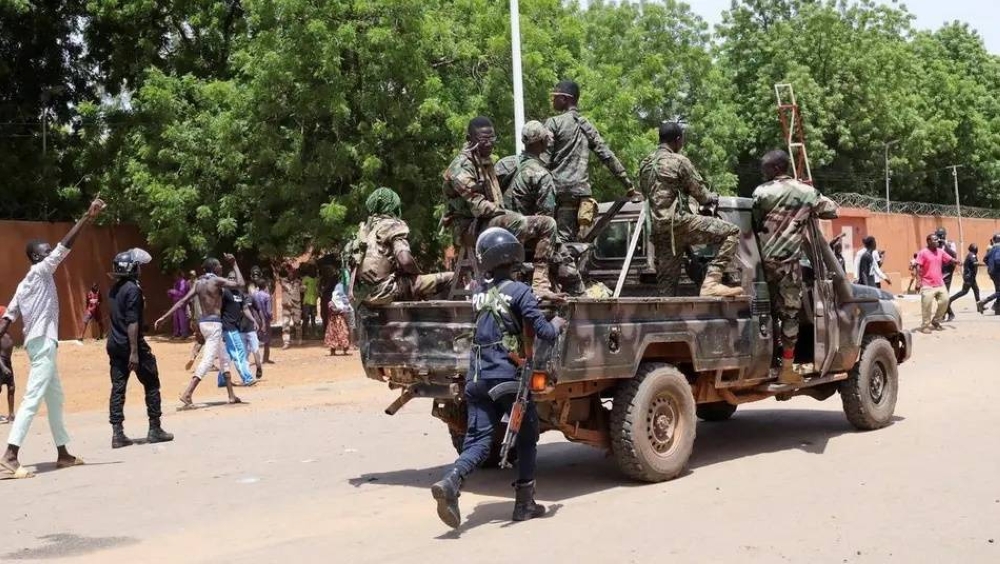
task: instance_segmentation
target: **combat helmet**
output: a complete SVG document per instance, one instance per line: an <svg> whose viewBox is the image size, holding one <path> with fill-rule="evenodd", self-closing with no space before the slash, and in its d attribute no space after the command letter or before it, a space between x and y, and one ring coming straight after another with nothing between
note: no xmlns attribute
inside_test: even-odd
<svg viewBox="0 0 1000 564"><path fill-rule="evenodd" d="M493 227L482 232L477 239L475 253L479 272L488 273L501 266L518 264L524 262L525 254L523 245L512 233L503 228Z"/></svg>
<svg viewBox="0 0 1000 564"><path fill-rule="evenodd" d="M148 252L140 248L135 248L118 253L113 259L111 276L115 278L129 278L138 277L141 265L151 263L152 257Z"/></svg>

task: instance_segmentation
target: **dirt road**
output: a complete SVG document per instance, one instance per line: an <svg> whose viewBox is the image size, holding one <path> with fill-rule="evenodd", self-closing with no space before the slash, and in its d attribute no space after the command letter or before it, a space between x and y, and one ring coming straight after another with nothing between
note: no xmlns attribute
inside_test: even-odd
<svg viewBox="0 0 1000 564"><path fill-rule="evenodd" d="M176 413L168 400L164 426L178 436L176 442L111 450L104 404L108 390L105 359L98 345L62 347L63 377L74 414L68 417L75 452L88 459L88 466L55 472L47 462L55 458L44 417L37 419L22 458L41 472L34 480L0 482L0 562L59 559L68 562L321 562L368 563L544 560L552 562L1000 562L1000 453L997 449L995 407L1000 401L993 355L1000 333L1000 319L980 316L964 307L948 332L915 336L915 357L902 368L897 422L882 431L858 434L844 421L838 397L822 403L806 398L743 406L729 423L701 424L689 473L673 482L652 485L627 482L603 453L547 433L539 450L539 499L553 508L550 518L514 525L508 523L511 506L510 474L485 470L472 477L460 499L466 524L452 532L437 520L428 488L454 457L443 425L429 417L427 401L415 400L393 418L380 411L395 395L363 377L356 359L328 359L319 347L275 354L279 362L261 386L239 391L248 404ZM187 345L156 343L164 376L165 399L172 400L188 377L181 369ZM135 384L129 392L126 428L136 437L145 431L140 388ZM210 387L200 391L200 400L222 400L225 393Z"/></svg>

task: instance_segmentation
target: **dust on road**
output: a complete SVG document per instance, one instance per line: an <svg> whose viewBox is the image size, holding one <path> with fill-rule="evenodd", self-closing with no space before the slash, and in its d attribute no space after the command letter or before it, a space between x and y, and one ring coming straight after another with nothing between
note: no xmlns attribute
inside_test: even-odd
<svg viewBox="0 0 1000 564"><path fill-rule="evenodd" d="M536 559L560 562L883 562L1000 561L1000 454L996 449L994 408L1000 400L992 354L1000 337L1000 319L980 315L964 305L947 332L915 336L914 358L902 368L896 423L880 431L859 434L845 422L838 397L820 403L806 397L741 406L730 422L700 425L689 473L664 484L636 484L621 477L612 460L598 451L546 433L539 448L538 500L554 509L552 517L514 525L507 522L512 506L511 475L494 470L475 474L461 496L464 526L452 532L437 520L428 487L454 458L444 426L429 416L429 402L414 400L393 418L380 411L395 395L363 377L356 359L329 359L320 347L275 353L279 361L261 386L240 390L248 406L224 406L180 414L166 408L164 426L178 436L175 442L111 450L106 411L108 384L105 361L98 346L62 347L60 361L67 396L77 414L68 417L74 450L92 464L58 472L43 464L35 480L0 482L0 508L7 520L0 530L0 560L91 562L445 562L476 557L480 563ZM186 346L157 342L166 399L184 385ZM24 451L24 461L34 466L54 458L44 418L38 419ZM127 428L135 434L144 429L141 393L133 384L127 405ZM222 390L199 390L201 400L222 399ZM915 303L906 301L907 327L914 327Z"/></svg>

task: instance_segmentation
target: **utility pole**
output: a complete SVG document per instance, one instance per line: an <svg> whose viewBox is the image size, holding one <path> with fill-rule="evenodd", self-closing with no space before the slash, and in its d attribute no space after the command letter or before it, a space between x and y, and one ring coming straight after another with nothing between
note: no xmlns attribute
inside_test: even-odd
<svg viewBox="0 0 1000 564"><path fill-rule="evenodd" d="M511 37L512 47L512 61L514 112L515 140L516 154L520 154L523 149L521 134L524 121L524 108L522 74L519 17L519 9L518 0L510 0Z"/></svg>
<svg viewBox="0 0 1000 564"><path fill-rule="evenodd" d="M960 254L965 247L964 238L964 233L963 229L958 186L958 182L957 169L964 165L951 165L953 179L956 202L956 208L960 239L958 252Z"/></svg>
<svg viewBox="0 0 1000 564"><path fill-rule="evenodd" d="M890 180L889 157L889 148L900 141L894 140L884 144L885 181L886 212L886 213L890 213Z"/></svg>

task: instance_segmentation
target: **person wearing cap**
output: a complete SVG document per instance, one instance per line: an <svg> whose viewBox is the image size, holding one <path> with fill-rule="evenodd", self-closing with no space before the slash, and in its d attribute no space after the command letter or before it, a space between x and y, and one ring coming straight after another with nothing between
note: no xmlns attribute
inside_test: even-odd
<svg viewBox="0 0 1000 564"><path fill-rule="evenodd" d="M124 407L129 376L133 371L144 388L146 408L149 423L147 439L150 444L173 440L173 435L164 431L161 426L161 396L157 362L144 336L144 296L139 281L141 265L151 262L151 256L144 249L134 248L117 254L114 258L110 275L116 281L109 292L111 328L106 348L110 363L110 376L112 385L110 397L110 422L113 431L112 448L122 448L133 444L124 431Z"/></svg>
<svg viewBox="0 0 1000 564"><path fill-rule="evenodd" d="M549 267L556 241L556 222L553 218L537 215L524 215L505 209L499 181L494 165L492 155L496 137L492 122L487 117L479 116L469 122L466 133L466 144L444 173L443 191L447 202L447 211L441 222L452 229L454 243L458 247L471 244L472 239L487 228L496 227L507 229L524 244L534 242L532 287L540 298L556 299L550 280Z"/></svg>
<svg viewBox="0 0 1000 564"><path fill-rule="evenodd" d="M24 343L31 365L25 392L9 435L7 449L0 458L0 469L14 479L29 478L34 475L19 463L19 452L41 403L45 401L49 425L57 451L56 468L65 468L84 464L83 460L69 453L67 448L70 438L65 426L63 414L64 396L56 365L59 334L59 303L54 276L55 271L69 253L80 233L106 206L99 198L92 202L86 215L77 222L54 249L47 243L39 240L28 241L25 254L31 263L30 269L18 286L0 322L0 340L6 335L11 324L19 318L23 321Z"/></svg>
<svg viewBox="0 0 1000 564"><path fill-rule="evenodd" d="M594 125L581 115L577 107L580 96L579 86L571 80L565 80L558 83L551 94L553 109L561 113L548 119L544 125L553 135L553 141L546 151L546 159L555 181L557 205L556 216L558 241L563 242L577 241L593 222L597 209L597 202L593 199L588 173L589 158L591 150L628 191L630 196L635 196L633 184L621 162L607 145Z"/></svg>

